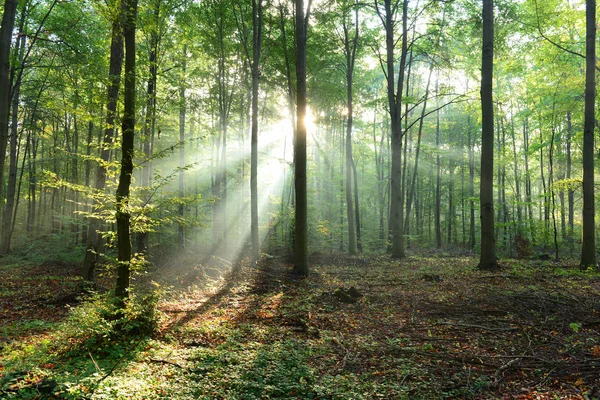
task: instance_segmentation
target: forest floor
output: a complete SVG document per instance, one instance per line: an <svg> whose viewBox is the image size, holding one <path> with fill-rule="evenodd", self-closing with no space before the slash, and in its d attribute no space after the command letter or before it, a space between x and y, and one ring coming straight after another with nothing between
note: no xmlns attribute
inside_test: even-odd
<svg viewBox="0 0 600 400"><path fill-rule="evenodd" d="M65 308L80 284L75 267L62 264L18 267L0 266L0 398L195 399L424 399L453 398L482 399L591 399L600 397L600 273L580 270L572 266L537 260L503 261L503 269L494 273L477 271L474 257L445 257L441 254L393 260L388 257L315 256L311 260L311 275L303 280L291 274L291 264L277 258L266 259L257 265L239 267L220 277L211 270L195 274L170 272L167 294L159 304L161 318L156 332L151 336L99 339L103 332L97 321L90 323L98 336L93 340L76 331L86 313L79 312L75 325L72 316L86 304Z"/></svg>

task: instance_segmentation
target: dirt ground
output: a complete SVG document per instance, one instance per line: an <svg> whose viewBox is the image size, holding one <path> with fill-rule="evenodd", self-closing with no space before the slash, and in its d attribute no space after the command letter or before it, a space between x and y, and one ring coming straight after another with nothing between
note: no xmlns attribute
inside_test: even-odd
<svg viewBox="0 0 600 400"><path fill-rule="evenodd" d="M505 261L502 270L493 273L476 271L473 257L415 257L395 261L385 256L369 258L330 255L312 257L310 277L301 279L291 274L291 265L283 259L272 258L237 268L203 289L195 282L179 279L180 284L161 305L164 318L155 340L174 342L175 349L170 359L181 381L194 380L199 385L209 377L216 386L228 387L230 380L219 382L233 367L220 364L219 375L210 375L205 364L190 356L195 349L222 353L234 334L240 350L258 345L273 349L285 342L308 351L306 360L307 378L298 378L296 388L272 393L271 398L446 398L499 399L591 399L600 397L600 275L594 272L579 272L576 268L544 261ZM67 304L73 304L81 286L74 267L67 265L43 265L20 271L0 269L0 326L6 327L19 322L41 320L58 321L68 313ZM227 398L216 390L201 398ZM201 378L196 371L204 367ZM268 358L265 362L281 363Z"/></svg>

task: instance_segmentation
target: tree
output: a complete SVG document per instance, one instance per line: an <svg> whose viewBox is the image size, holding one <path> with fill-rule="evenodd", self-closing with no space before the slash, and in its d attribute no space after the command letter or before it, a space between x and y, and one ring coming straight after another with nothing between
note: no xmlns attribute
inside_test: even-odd
<svg viewBox="0 0 600 400"><path fill-rule="evenodd" d="M10 109L11 84L9 71L10 67L10 53L12 37L18 2L17 0L5 0L2 22L0 29L0 198L2 198L4 183L4 174L5 156L8 143L8 128Z"/></svg>
<svg viewBox="0 0 600 400"><path fill-rule="evenodd" d="M294 164L295 202L295 254L294 271L298 274L303 276L308 275L308 237L307 204L307 163L306 136L307 132L306 121L306 109L307 105L306 94L306 49L308 20L310 13L310 3L305 15L304 0L296 0L296 78L297 82L296 93L296 125L294 149Z"/></svg>
<svg viewBox="0 0 600 400"><path fill-rule="evenodd" d="M585 104L584 127L583 158L583 239L580 266L583 269L596 265L595 250L595 224L594 181L594 142L595 120L595 78L596 56L596 0L586 0L586 62L585 85Z"/></svg>
<svg viewBox="0 0 600 400"><path fill-rule="evenodd" d="M355 219L352 195L352 175L354 164L352 153L352 134L354 113L353 112L353 83L354 73L359 36L359 27L358 6L354 4L354 33L351 37L349 30L349 26L352 22L347 22L348 9L343 10L343 35L342 40L346 62L347 117L346 136L346 183L345 188L347 209L347 213L349 244L349 252L354 255L357 250L357 232L358 224L355 224ZM356 185L357 179L355 179L355 192L359 191ZM358 201L356 205L356 212L358 212ZM356 222L360 222L357 217Z"/></svg>
<svg viewBox="0 0 600 400"><path fill-rule="evenodd" d="M250 66L252 83L251 84L251 148L250 175L251 219L250 223L251 227L251 257L253 261L257 261L260 257L259 233L258 224L258 142L259 86L261 66L261 55L263 35L263 0L252 0L252 39L250 48L245 32L246 28L243 16L236 16L238 28L248 63Z"/></svg>
<svg viewBox="0 0 600 400"><path fill-rule="evenodd" d="M392 154L390 184L391 184L390 223L392 235L392 243L391 248L392 256L400 258L405 256L404 241L403 216L403 199L401 187L402 152L402 140L403 136L402 123L402 104L406 62L408 50L407 30L408 10L408 0L403 0L402 7L402 32L400 62L398 69L398 77L396 81L395 50L397 41L394 37L395 29L395 13L398 8L392 5L393 0L384 0L384 11L380 9L379 2L375 3L377 11L384 28L386 37L386 53L384 71L387 82L387 96L391 127L391 146Z"/></svg>
<svg viewBox="0 0 600 400"><path fill-rule="evenodd" d="M481 244L479 269L488 270L498 269L498 264L496 256L494 228L493 182L493 157L494 135L494 111L492 87L493 83L494 26L493 0L483 0L482 16L483 26L481 88L482 128L481 167L480 192Z"/></svg>
<svg viewBox="0 0 600 400"><path fill-rule="evenodd" d="M94 187L96 194L101 196L105 189L107 172L107 165L110 155L110 149L114 140L115 126L123 60L123 21L125 0L118 0L113 3L118 7L112 22L109 68L109 84L107 89L106 124L102 138L100 154L100 162L96 169ZM90 221L88 228L86 251L83 264L83 278L88 281L94 281L94 271L102 245L102 241L98 231L101 221L98 217L94 216ZM102 205L98 199L93 209L94 214L99 213Z"/></svg>
<svg viewBox="0 0 600 400"><path fill-rule="evenodd" d="M116 194L116 210L118 265L115 292L116 297L121 301L127 298L130 280L132 250L130 228L130 216L129 206L130 188L133 171L134 138L135 122L135 82L136 46L135 39L137 8L137 0L124 0L124 18L123 33L125 45L124 107L122 122L121 168L119 178L119 182Z"/></svg>

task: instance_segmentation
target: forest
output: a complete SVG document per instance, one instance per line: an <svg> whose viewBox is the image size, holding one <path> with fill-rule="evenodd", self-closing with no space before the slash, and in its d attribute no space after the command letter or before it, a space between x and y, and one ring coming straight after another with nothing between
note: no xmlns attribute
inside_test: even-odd
<svg viewBox="0 0 600 400"><path fill-rule="evenodd" d="M595 161L600 155L596 134L597 8L593 0L1 0L0 41L0 399L600 399L600 273L597 262Z"/></svg>

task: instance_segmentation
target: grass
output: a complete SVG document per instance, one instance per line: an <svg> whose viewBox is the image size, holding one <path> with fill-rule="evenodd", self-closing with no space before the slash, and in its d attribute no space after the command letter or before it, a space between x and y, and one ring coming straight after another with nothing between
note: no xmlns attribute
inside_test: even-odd
<svg viewBox="0 0 600 400"><path fill-rule="evenodd" d="M259 266L244 266L218 281L189 280L167 292L153 316L151 326L144 325L153 302L137 299L129 314L132 324L116 329L114 322L105 318L107 303L101 295L72 308L54 307L60 318L37 318L5 321L3 331L8 340L0 352L0 398L186 399L295 399L548 398L597 398L600 363L600 274L594 271L580 271L565 264L529 261L503 261L504 269L494 273L476 271L474 258L412 257L398 261L383 257L369 259L339 255L312 260L311 276L300 280L289 273L292 266L278 259L265 260ZM46 287L58 279L62 291L73 290L74 277L55 271L44 279L31 281ZM359 292L359 298L340 297L336 293L350 293L351 286ZM26 308L32 313L43 305L34 301ZM15 294L0 292L0 300Z"/></svg>

